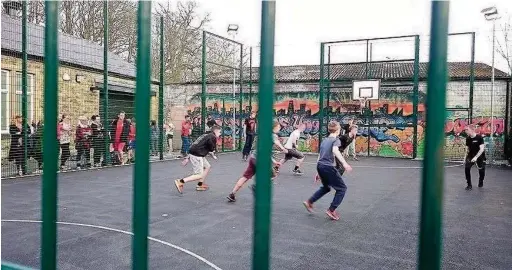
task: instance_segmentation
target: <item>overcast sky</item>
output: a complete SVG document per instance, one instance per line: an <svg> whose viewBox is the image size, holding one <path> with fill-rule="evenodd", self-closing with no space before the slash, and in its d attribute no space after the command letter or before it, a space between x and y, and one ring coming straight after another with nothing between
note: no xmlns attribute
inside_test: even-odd
<svg viewBox="0 0 512 270"><path fill-rule="evenodd" d="M422 35L421 51L422 61L427 61L431 1L425 0L281 0L277 0L275 65L319 64L319 43L323 41L416 34ZM210 13L212 21L208 30L225 36L228 23L237 23L240 27L236 39L248 45L257 46L260 38L261 0L197 0L200 5L200 11ZM491 34L492 24L484 19L480 11L485 7L496 5L504 20L508 18L512 11L512 0L452 0L450 7L450 32L460 32L473 31L477 32L476 61L491 63ZM377 60L388 58L395 59L413 56L413 44L411 40L376 43L372 57ZM470 39L466 37L450 38L449 49L449 61L470 61ZM365 60L365 45L354 48L342 46L333 48L332 62L339 62ZM497 57L497 67L505 69L505 62Z"/></svg>

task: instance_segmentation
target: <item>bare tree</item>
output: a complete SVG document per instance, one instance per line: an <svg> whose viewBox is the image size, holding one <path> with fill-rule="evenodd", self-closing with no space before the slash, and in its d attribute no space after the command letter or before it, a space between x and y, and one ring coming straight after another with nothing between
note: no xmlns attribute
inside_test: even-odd
<svg viewBox="0 0 512 270"><path fill-rule="evenodd" d="M508 73L512 75L512 16L509 16L507 20L503 20L503 22L500 26L500 31L501 35L498 35L496 39L496 50L501 57L507 62L508 68Z"/></svg>

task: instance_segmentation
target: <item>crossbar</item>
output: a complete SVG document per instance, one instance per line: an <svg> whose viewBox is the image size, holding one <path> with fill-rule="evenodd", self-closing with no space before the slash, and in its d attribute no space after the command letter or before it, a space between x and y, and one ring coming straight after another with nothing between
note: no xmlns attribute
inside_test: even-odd
<svg viewBox="0 0 512 270"><path fill-rule="evenodd" d="M322 42L322 44L329 45L327 44L344 43L353 42L366 41L381 40L394 39L409 38L413 38L419 35L403 35L401 36L382 37L381 37L365 39L360 39L344 40L336 41Z"/></svg>
<svg viewBox="0 0 512 270"><path fill-rule="evenodd" d="M217 34L211 33L213 32L204 31L203 32L207 34L223 40L231 42L239 45L242 46L243 44L237 41L221 36Z"/></svg>
<svg viewBox="0 0 512 270"><path fill-rule="evenodd" d="M224 67L229 68L236 70L238 70L239 72L240 68L230 66L218 63L211 61L206 60L206 63L211 64L212 64Z"/></svg>

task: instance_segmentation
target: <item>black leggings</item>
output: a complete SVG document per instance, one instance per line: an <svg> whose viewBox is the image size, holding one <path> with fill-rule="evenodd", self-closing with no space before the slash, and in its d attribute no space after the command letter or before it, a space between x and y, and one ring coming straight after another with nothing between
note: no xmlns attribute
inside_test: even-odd
<svg viewBox="0 0 512 270"><path fill-rule="evenodd" d="M249 156L250 152L251 151L254 140L254 134L246 134L246 139L242 154L243 153L244 156Z"/></svg>
<svg viewBox="0 0 512 270"><path fill-rule="evenodd" d="M61 166L65 166L65 162L66 163L70 156L70 145L69 143L60 144L60 146L62 151L61 156Z"/></svg>
<svg viewBox="0 0 512 270"><path fill-rule="evenodd" d="M465 175L467 182L467 186L472 186L471 179L471 170L472 166L476 164L478 169L479 175L479 183L482 183L484 179L485 175L485 161L482 157L482 159L477 159L477 161L475 162L471 162L471 159L467 158L466 160L465 167Z"/></svg>

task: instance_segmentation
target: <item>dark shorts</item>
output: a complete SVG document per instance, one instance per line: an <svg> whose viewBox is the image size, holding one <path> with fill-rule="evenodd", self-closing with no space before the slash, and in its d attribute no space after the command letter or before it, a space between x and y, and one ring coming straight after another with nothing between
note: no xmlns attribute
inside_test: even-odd
<svg viewBox="0 0 512 270"><path fill-rule="evenodd" d="M256 174L256 159L253 157L249 158L249 159L247 167L242 176L245 178L250 179ZM274 178L277 174L277 173L273 167L271 170L271 177Z"/></svg>
<svg viewBox="0 0 512 270"><path fill-rule="evenodd" d="M173 135L171 134L167 134L167 139L170 140L168 139L173 139Z"/></svg>
<svg viewBox="0 0 512 270"><path fill-rule="evenodd" d="M304 155L296 149L294 148L292 149L287 149L288 151L289 152L285 154L285 160L291 160L293 158L300 159L304 158Z"/></svg>

